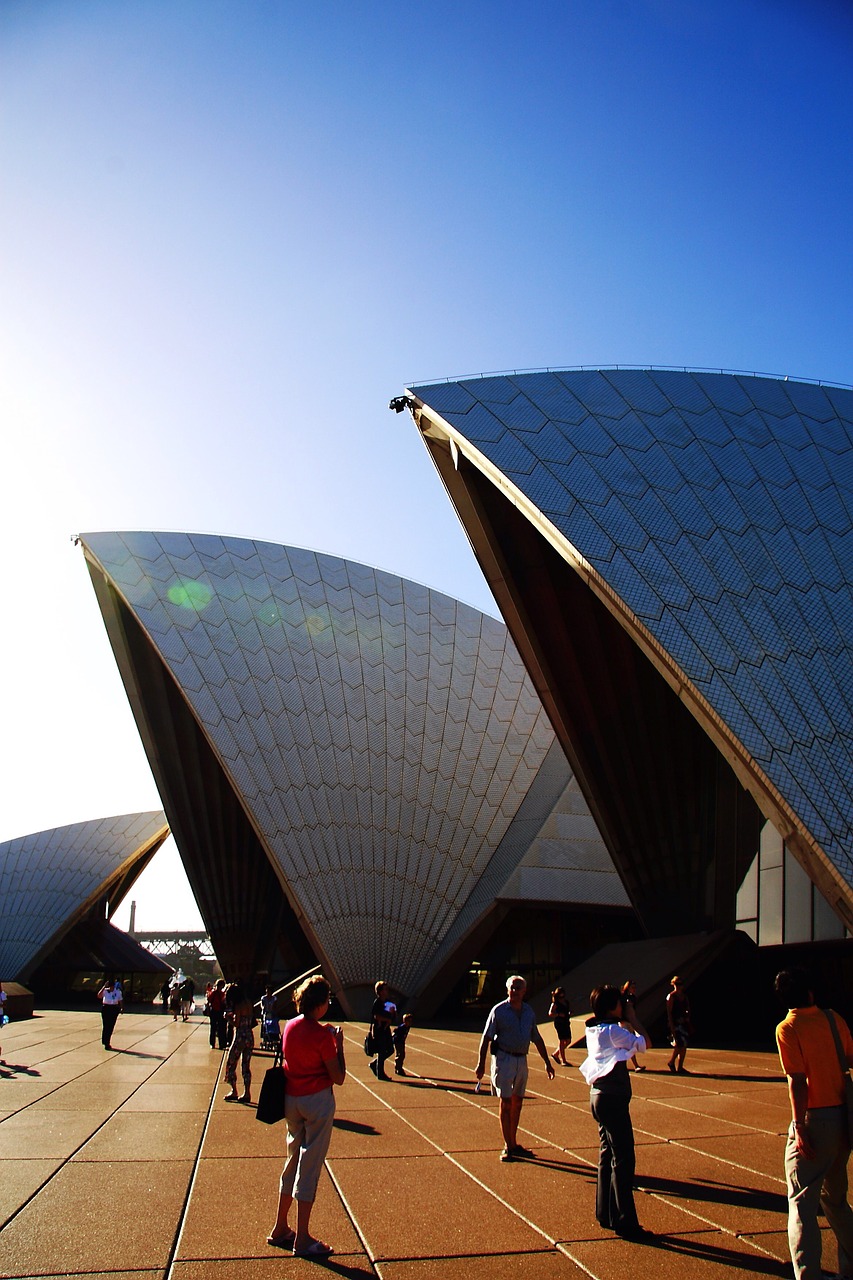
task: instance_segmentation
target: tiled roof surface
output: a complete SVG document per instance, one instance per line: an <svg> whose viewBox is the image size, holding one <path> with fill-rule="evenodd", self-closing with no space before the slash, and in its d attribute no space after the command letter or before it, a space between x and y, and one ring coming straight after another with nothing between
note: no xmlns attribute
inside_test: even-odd
<svg viewBox="0 0 853 1280"><path fill-rule="evenodd" d="M541 512L638 618L729 728L849 883L853 883L853 445L853 390L745 375L623 369L520 374L413 387L412 392L483 454Z"/></svg>
<svg viewBox="0 0 853 1280"><path fill-rule="evenodd" d="M142 855L166 825L165 814L159 810L83 822L22 836L0 844L0 978L12 978L24 971L32 959L55 936L60 935L87 903L97 898L114 875L137 855Z"/></svg>
<svg viewBox="0 0 853 1280"><path fill-rule="evenodd" d="M554 734L504 624L431 589L353 562L290 547L207 535L129 533L84 535L83 543L135 615L178 684L290 889L344 983L372 982L382 972L401 990L414 990L427 959L447 937L498 849L554 741Z"/></svg>
<svg viewBox="0 0 853 1280"><path fill-rule="evenodd" d="M562 907L568 903L602 906L629 907L629 898L620 880L613 872L613 865L575 777L571 776L562 794L498 896L503 900L551 902Z"/></svg>

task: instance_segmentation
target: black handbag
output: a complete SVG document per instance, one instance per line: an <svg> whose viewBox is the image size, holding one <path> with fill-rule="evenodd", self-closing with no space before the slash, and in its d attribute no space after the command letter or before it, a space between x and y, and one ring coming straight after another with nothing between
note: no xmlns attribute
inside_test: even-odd
<svg viewBox="0 0 853 1280"><path fill-rule="evenodd" d="M843 1052L835 1019L831 1010L823 1009L822 1011L829 1021L835 1044L839 1062L843 1076L844 1086L844 1103L846 1111L846 1126L849 1146L853 1147L853 1082L846 1058Z"/></svg>
<svg viewBox="0 0 853 1280"><path fill-rule="evenodd" d="M256 1119L266 1124L274 1124L283 1119L285 1114L286 1076L281 1056L278 1051L275 1056L273 1066L266 1071L260 1092L256 1112Z"/></svg>

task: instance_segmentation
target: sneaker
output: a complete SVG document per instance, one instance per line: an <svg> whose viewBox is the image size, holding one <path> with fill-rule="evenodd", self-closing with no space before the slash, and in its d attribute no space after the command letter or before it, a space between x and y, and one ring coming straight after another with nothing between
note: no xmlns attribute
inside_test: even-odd
<svg viewBox="0 0 853 1280"><path fill-rule="evenodd" d="M674 1062L668 1062L667 1065L669 1070L671 1074L676 1074L676 1068Z"/></svg>
<svg viewBox="0 0 853 1280"><path fill-rule="evenodd" d="M517 1143L512 1149L512 1156L516 1158L535 1158L535 1153L531 1150Z"/></svg>
<svg viewBox="0 0 853 1280"><path fill-rule="evenodd" d="M515 1158L515 1154L505 1147L500 1154L500 1162L513 1162Z"/></svg>
<svg viewBox="0 0 853 1280"><path fill-rule="evenodd" d="M688 1075L693 1074L683 1066L680 1066L677 1070L677 1074Z"/></svg>

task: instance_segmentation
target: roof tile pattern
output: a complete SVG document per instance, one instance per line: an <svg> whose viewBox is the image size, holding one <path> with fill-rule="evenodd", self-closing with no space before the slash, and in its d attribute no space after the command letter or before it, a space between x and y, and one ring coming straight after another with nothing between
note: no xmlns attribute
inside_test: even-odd
<svg viewBox="0 0 853 1280"><path fill-rule="evenodd" d="M129 533L84 535L83 543L125 601L171 672L285 880L344 984L372 982L381 972L402 991L414 990L425 963L447 935L508 830L555 737L504 624L424 586L339 558L272 544L204 535Z"/></svg>
<svg viewBox="0 0 853 1280"><path fill-rule="evenodd" d="M0 976L11 979L25 971L35 956L55 937L61 936L87 906L103 894L109 881L129 862L145 853L166 824L165 814L159 810L83 822L18 837L0 844Z"/></svg>
<svg viewBox="0 0 853 1280"><path fill-rule="evenodd" d="M759 766L849 883L853 878L853 391L755 376L625 369L524 374L414 387L413 393L469 441L521 491L591 565L666 650Z"/></svg>
<svg viewBox="0 0 853 1280"><path fill-rule="evenodd" d="M562 907L568 903L601 906L628 907L630 903L623 885L614 873L611 860L576 779L572 776L540 831L500 892L499 897L506 900L551 902Z"/></svg>

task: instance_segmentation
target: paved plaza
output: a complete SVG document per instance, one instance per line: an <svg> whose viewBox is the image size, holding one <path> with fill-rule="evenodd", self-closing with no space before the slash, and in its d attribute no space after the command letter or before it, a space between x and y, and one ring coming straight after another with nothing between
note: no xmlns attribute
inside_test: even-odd
<svg viewBox="0 0 853 1280"><path fill-rule="evenodd" d="M284 1127L257 1124L253 1107L223 1103L222 1054L210 1050L203 1018L177 1024L158 1013L127 1013L120 1018L110 1054L101 1048L98 1012L48 1011L3 1029L0 1075L0 1277L86 1276L91 1280L273 1280L323 1268L338 1276L407 1280L471 1280L475 1272L499 1280L523 1274L531 1280L638 1275L689 1280L741 1275L789 1276L782 1159L788 1108L785 1085L774 1054L694 1049L688 1056L691 1077L671 1077L663 1048L648 1054L649 1071L633 1077L639 1220L659 1235L649 1244L629 1244L598 1228L593 1214L597 1134L578 1070L561 1068L550 1086L538 1056L531 1059L531 1092L524 1106L521 1138L537 1158L503 1165L495 1099L473 1092L478 1036L457 1030L413 1029L406 1065L412 1076L383 1084L373 1079L361 1048L363 1028L347 1026L348 1080L338 1092L336 1125L311 1227L337 1250L326 1264L297 1259L264 1243L273 1220L284 1145ZM260 1054L253 1059L255 1096L270 1058ZM825 1246L824 1266L831 1270L837 1261L831 1235Z"/></svg>

